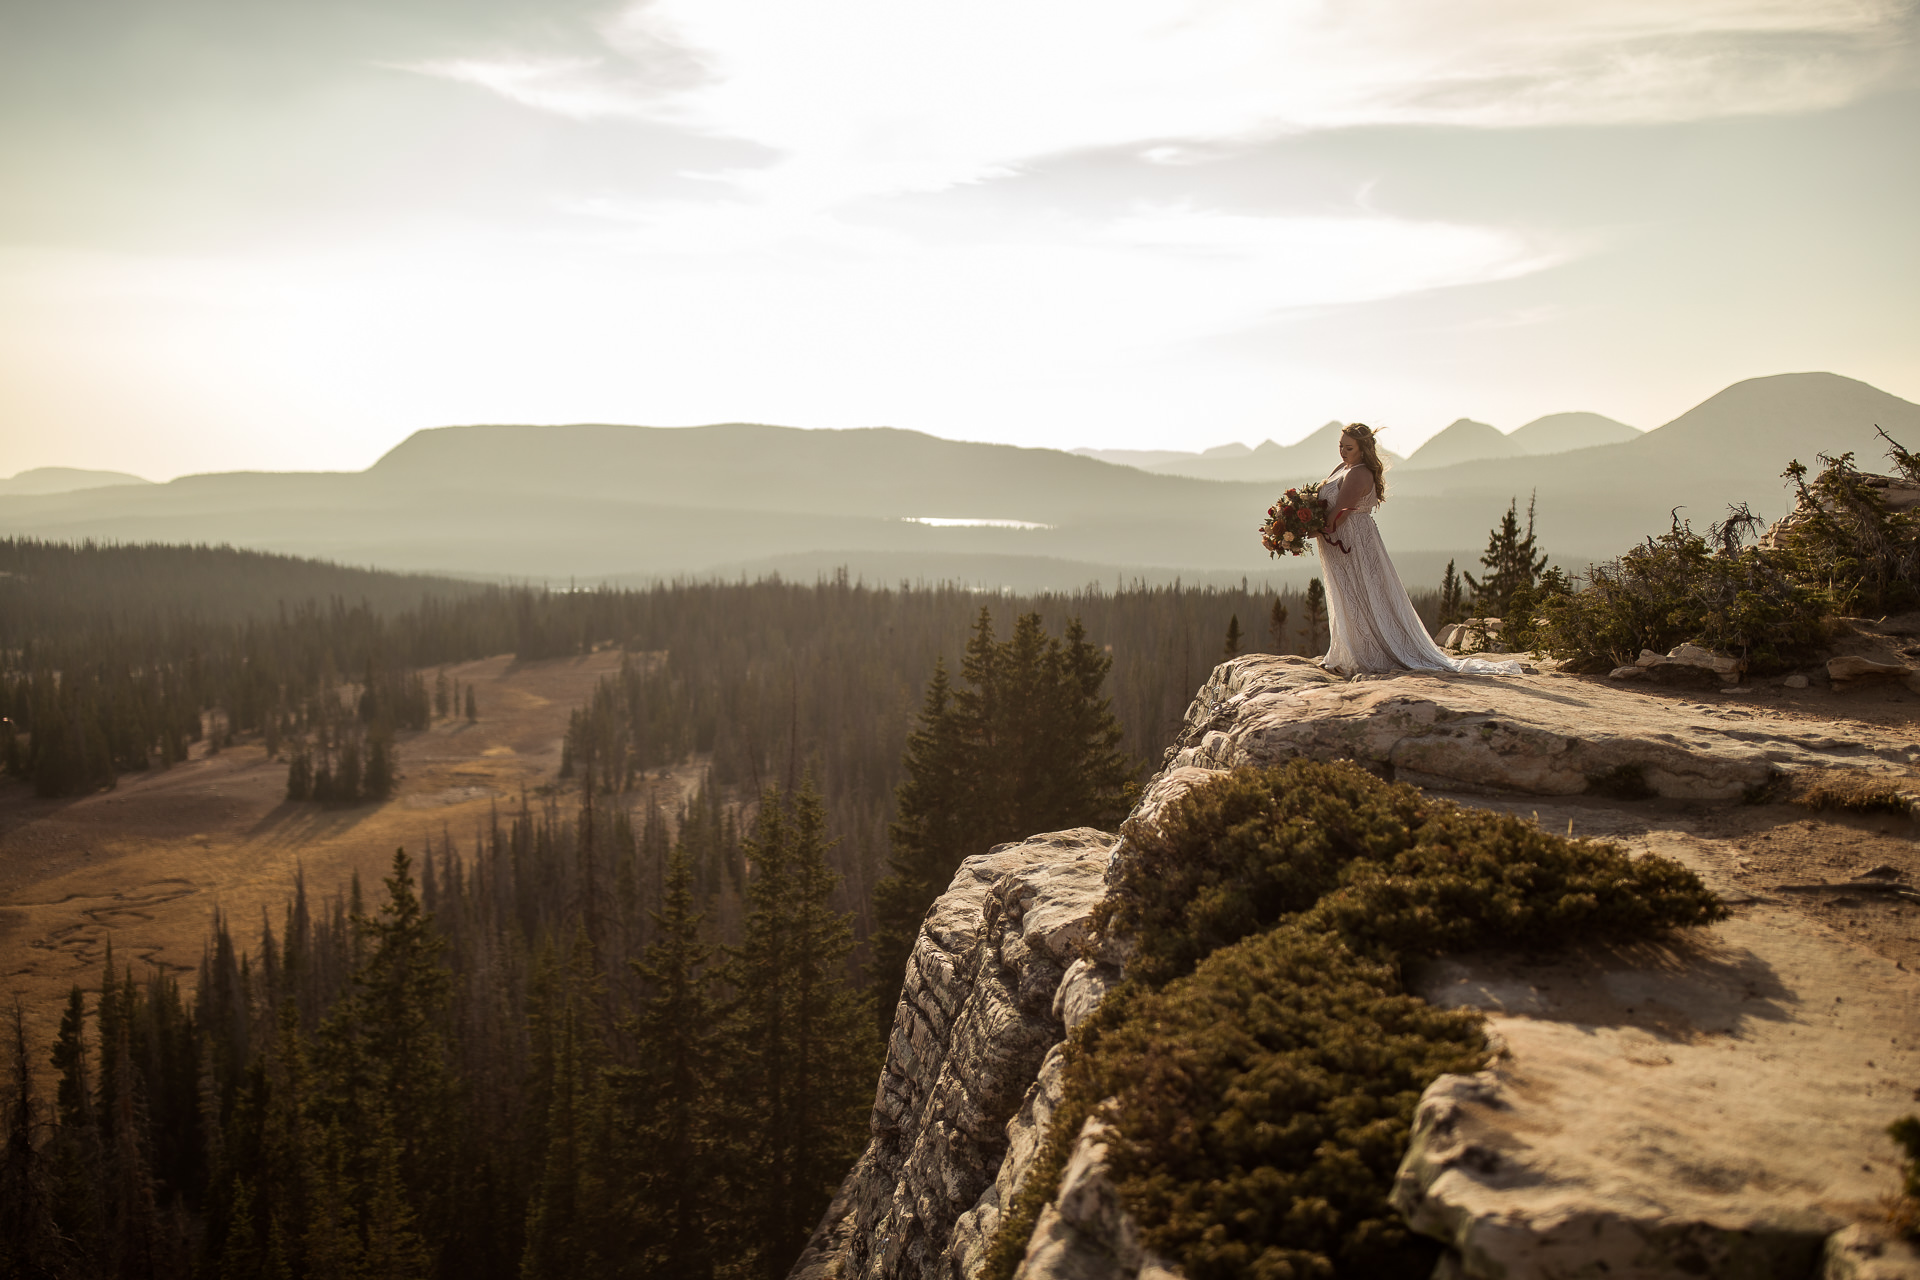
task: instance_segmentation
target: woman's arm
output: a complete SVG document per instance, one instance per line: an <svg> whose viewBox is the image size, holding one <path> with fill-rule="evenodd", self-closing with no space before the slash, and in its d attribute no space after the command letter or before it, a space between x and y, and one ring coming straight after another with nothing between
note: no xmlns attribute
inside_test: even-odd
<svg viewBox="0 0 1920 1280"><path fill-rule="evenodd" d="M1342 479L1333 501L1326 534L1332 535L1347 514L1357 509L1366 501L1374 486L1374 478L1370 469L1362 466L1350 468Z"/></svg>

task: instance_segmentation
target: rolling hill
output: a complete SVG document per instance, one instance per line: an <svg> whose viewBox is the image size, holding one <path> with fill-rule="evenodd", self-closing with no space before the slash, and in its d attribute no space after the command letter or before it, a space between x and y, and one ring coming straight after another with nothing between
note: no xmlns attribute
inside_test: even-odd
<svg viewBox="0 0 1920 1280"><path fill-rule="evenodd" d="M752 573L843 563L872 579L947 578L997 587L1019 557L1023 586L1061 573L1063 588L1121 576L1240 574L1297 582L1318 572L1316 560L1269 561L1253 534L1275 487L1331 468L1333 424L1291 448L1270 446L1218 462L1218 479L1164 474L1053 450L957 442L892 428L816 432L748 423L679 429L586 425L443 427L416 432L363 473L201 474L163 483L0 498L0 533L60 539L226 543L398 570L555 581ZM1816 372L1755 379L1733 385L1660 428L1630 438L1565 452L1394 469L1381 523L1409 582L1430 583L1449 557L1471 564L1507 501L1537 493L1538 528L1547 549L1572 563L1614 554L1665 525L1672 507L1703 525L1738 500L1771 517L1789 505L1779 474L1790 459L1850 450L1869 467L1881 458L1875 423L1910 445L1920 442L1920 407L1852 379Z"/></svg>
<svg viewBox="0 0 1920 1280"><path fill-rule="evenodd" d="M1461 417L1427 441L1406 460L1404 470L1429 469L1489 458L1523 456L1529 452L1511 437L1489 424Z"/></svg>
<svg viewBox="0 0 1920 1280"><path fill-rule="evenodd" d="M1596 413L1577 412L1552 414L1536 419L1507 434L1489 424L1461 417L1426 442L1405 463L1408 470L1431 469L1485 459L1549 455L1637 438L1639 430Z"/></svg>
<svg viewBox="0 0 1920 1280"><path fill-rule="evenodd" d="M154 482L125 472L90 470L61 467L41 467L20 472L10 478L0 478L0 496L62 493L118 485L149 485Z"/></svg>
<svg viewBox="0 0 1920 1280"><path fill-rule="evenodd" d="M1587 412L1567 412L1543 416L1516 429L1507 438L1519 446L1522 452L1534 455L1545 455L1605 444L1618 443L1636 438L1641 434L1639 429L1599 414Z"/></svg>

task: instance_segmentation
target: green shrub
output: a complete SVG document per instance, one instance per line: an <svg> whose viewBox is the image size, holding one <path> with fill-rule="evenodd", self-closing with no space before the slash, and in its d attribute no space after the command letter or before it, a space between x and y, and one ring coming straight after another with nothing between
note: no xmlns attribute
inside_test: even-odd
<svg viewBox="0 0 1920 1280"><path fill-rule="evenodd" d="M1432 1271L1438 1247L1408 1230L1386 1201L1421 1092L1437 1075L1478 1070L1488 1052L1476 1013L1437 1008L1403 992L1394 965L1364 959L1336 935L1289 924L1223 949L1159 991L1144 992L1079 1065L1085 1096L1111 1098L1106 1117L1118 1132L1108 1145L1112 1175L1149 1248L1179 1259L1189 1280L1326 1276L1423 1277Z"/></svg>
<svg viewBox="0 0 1920 1280"><path fill-rule="evenodd" d="M1806 479L1807 469L1795 460L1785 474L1797 490L1797 517L1789 523L1783 542L1801 578L1819 585L1840 611L1888 612L1920 604L1920 510L1892 513L1877 483L1854 468L1851 452L1835 457L1819 455L1822 470L1811 482ZM1887 457L1907 480L1920 483L1920 459L1882 432L1889 446Z"/></svg>
<svg viewBox="0 0 1920 1280"><path fill-rule="evenodd" d="M1136 941L1128 977L1155 986L1189 971L1206 955L1288 917L1309 911L1357 946L1403 954L1437 954L1472 946L1547 947L1577 933L1584 938L1619 938L1717 919L1718 908L1691 872L1659 858L1630 862L1616 846L1560 838L1523 819L1430 798L1411 786L1387 784L1354 764L1296 760L1271 770L1234 770L1171 805L1156 829L1131 835L1135 853L1119 883L1095 912L1095 928Z"/></svg>
<svg viewBox="0 0 1920 1280"><path fill-rule="evenodd" d="M1590 671L1631 663L1645 649L1663 653L1686 641L1741 657L1756 675L1778 671L1813 660L1827 637L1827 618L1848 611L1884 612L1920 604L1920 510L1892 513L1882 493L1883 482L1857 472L1850 454L1818 457L1822 471L1811 480L1797 460L1785 472L1798 494L1798 508L1775 546L1743 545L1761 522L1741 504L1704 536L1676 517L1669 531L1588 572L1586 585L1575 593L1543 585L1515 599L1505 638ZM1883 433L1894 468L1909 481L1920 482L1920 459Z"/></svg>
<svg viewBox="0 0 1920 1280"><path fill-rule="evenodd" d="M1822 646L1832 598L1802 581L1796 556L1784 550L1740 545L1741 534L1752 519L1740 510L1714 529L1712 541L1676 519L1669 531L1586 573L1587 584L1577 592L1547 596L1534 605L1528 635L1537 651L1566 660L1576 669L1601 670L1635 661L1642 649L1663 653L1688 642L1743 658L1755 674L1778 670L1808 662Z"/></svg>
<svg viewBox="0 0 1920 1280"><path fill-rule="evenodd" d="M1406 958L1488 947L1550 948L1579 942L1641 937L1724 918L1725 911L1690 871L1656 856L1633 861L1615 845L1562 839L1512 816L1466 808L1381 780L1352 764L1294 761L1277 768L1227 773L1170 805L1155 829L1129 833L1134 852L1096 916L1096 929L1138 944L1127 978L1070 1042L1066 1092L1032 1173L1003 1221L988 1274L1009 1277L1085 1118L1097 1114L1114 1130L1109 1147L1118 1190L1149 1247L1177 1258L1191 1279L1425 1276L1438 1247L1411 1235L1386 1202L1421 1090L1438 1074L1475 1069L1486 1055L1476 1014L1435 1009L1405 992L1399 974Z"/></svg>
<svg viewBox="0 0 1920 1280"><path fill-rule="evenodd" d="M1902 1192L1891 1205L1890 1220L1896 1230L1911 1238L1920 1239L1920 1115L1908 1115L1889 1126L1888 1133L1904 1151Z"/></svg>

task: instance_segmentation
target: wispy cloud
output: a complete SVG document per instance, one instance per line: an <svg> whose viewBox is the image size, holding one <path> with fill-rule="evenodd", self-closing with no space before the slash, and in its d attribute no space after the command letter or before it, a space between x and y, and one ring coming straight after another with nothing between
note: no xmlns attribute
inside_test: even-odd
<svg viewBox="0 0 1920 1280"><path fill-rule="evenodd" d="M730 176L762 198L821 205L869 194L933 190L997 177L1047 154L1134 145L1163 163L1285 131L1381 123L1433 123L1490 127L1647 122L1826 108L1851 100L1912 63L1915 10L1912 0L1647 0L1528 2L1524 0L1355 0L1335 6L1312 0L987 0L957 7L914 0L839 0L773 7L747 0L646 0L600 25L601 57L547 62L446 61L413 68L483 86L530 106L571 115L639 115L764 145L783 157L766 168Z"/></svg>
<svg viewBox="0 0 1920 1280"><path fill-rule="evenodd" d="M523 106L578 120L609 118L645 118L658 112L661 94L614 67L606 57L547 58L508 56L489 58L454 58L383 64L390 68L476 86L493 92Z"/></svg>

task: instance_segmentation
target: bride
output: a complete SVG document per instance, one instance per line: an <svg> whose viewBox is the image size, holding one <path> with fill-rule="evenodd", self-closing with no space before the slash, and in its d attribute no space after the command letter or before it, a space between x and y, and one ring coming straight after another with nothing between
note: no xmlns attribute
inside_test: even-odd
<svg viewBox="0 0 1920 1280"><path fill-rule="evenodd" d="M1372 429L1356 422L1343 428L1338 442L1342 463L1318 489L1329 510L1328 528L1319 541L1330 614L1330 647L1321 665L1346 674L1406 669L1494 674L1521 674L1520 662L1452 658L1437 646L1417 615L1386 550L1372 512L1385 498L1384 472Z"/></svg>

